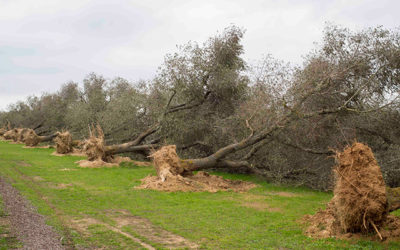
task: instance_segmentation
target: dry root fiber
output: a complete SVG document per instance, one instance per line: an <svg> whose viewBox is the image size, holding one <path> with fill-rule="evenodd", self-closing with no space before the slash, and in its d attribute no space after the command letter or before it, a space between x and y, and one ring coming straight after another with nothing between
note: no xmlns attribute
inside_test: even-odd
<svg viewBox="0 0 400 250"><path fill-rule="evenodd" d="M5 131L4 138L7 140L13 140L15 142L19 141L18 140L18 138L20 131L23 129L19 128L16 128L9 130L6 132Z"/></svg>
<svg viewBox="0 0 400 250"><path fill-rule="evenodd" d="M326 210L320 211L315 216L309 216L305 218L311 224L307 231L307 235L318 237L329 237L334 236L338 237L347 236L359 233L365 235L369 233L374 233L381 239L390 236L395 236L386 229L393 225L394 221L400 221L400 217L388 216L388 203L386 195L386 187L379 167L370 148L364 144L355 142L352 146L346 147L344 151L336 155L339 164L334 168L335 178L334 197L328 205Z"/></svg>
<svg viewBox="0 0 400 250"><path fill-rule="evenodd" d="M257 186L253 183L235 180L226 180L219 176L214 176L204 172L199 172L195 175L192 175L190 171L187 170L182 166L181 161L176 152L176 145L168 145L170 146L165 146L151 155L153 159L153 163L157 171L157 176L148 176L142 179L142 184L134 188L141 189L151 189L170 192L181 191L193 191L191 192L201 191L214 192L232 190L238 192L244 192Z"/></svg>
<svg viewBox="0 0 400 250"><path fill-rule="evenodd" d="M182 176L188 174L184 167L181 165L181 161L176 152L176 146L174 145L163 146L160 150L154 152L150 156L153 160L154 165L157 171L157 174L163 182L169 177L180 175Z"/></svg>
<svg viewBox="0 0 400 250"><path fill-rule="evenodd" d="M21 142L24 142L26 146L33 147L38 145L41 141L40 137L36 134L34 130L30 129L26 129L22 132L21 133Z"/></svg>
<svg viewBox="0 0 400 250"><path fill-rule="evenodd" d="M72 139L72 135L67 131L62 131L64 132L59 132L57 136L54 139L55 144L56 146L56 150L57 154L69 154L74 152L74 146L79 146L80 142L81 141L75 141Z"/></svg>
<svg viewBox="0 0 400 250"><path fill-rule="evenodd" d="M3 136L7 131L5 128L0 128L0 136Z"/></svg>
<svg viewBox="0 0 400 250"><path fill-rule="evenodd" d="M104 134L100 126L98 124L95 129L92 125L92 129L89 129L89 138L83 142L83 151L86 155L87 156L89 161L99 161L110 162L112 161L111 157L107 157L105 151L105 147Z"/></svg>

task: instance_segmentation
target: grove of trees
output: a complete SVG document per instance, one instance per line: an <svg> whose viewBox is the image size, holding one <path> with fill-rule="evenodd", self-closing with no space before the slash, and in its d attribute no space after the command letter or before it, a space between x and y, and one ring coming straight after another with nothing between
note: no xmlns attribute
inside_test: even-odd
<svg viewBox="0 0 400 250"><path fill-rule="evenodd" d="M168 144L177 144L178 153L185 161L191 170L218 168L228 171L254 173L268 180L307 186L317 189L326 190L332 188L333 151L342 149L356 140L366 143L372 148L382 169L386 183L390 186L400 186L400 91L400 33L380 27L354 32L346 28L330 25L325 28L322 43L306 56L301 66L292 66L269 56L264 57L258 65L249 65L243 58L242 39L245 31L235 26L230 26L220 33L208 39L204 44L188 43L179 47L176 53L166 55L165 60L153 80L130 82L122 78L108 79L92 72L83 81L83 87L74 82L65 83L57 93L33 96L9 106L9 110L0 113L0 124L33 129L39 135L48 135L60 130L68 130L77 139L88 138L89 125L96 124L102 128L101 138L108 147L105 154L128 153L135 158L145 158L152 148Z"/></svg>

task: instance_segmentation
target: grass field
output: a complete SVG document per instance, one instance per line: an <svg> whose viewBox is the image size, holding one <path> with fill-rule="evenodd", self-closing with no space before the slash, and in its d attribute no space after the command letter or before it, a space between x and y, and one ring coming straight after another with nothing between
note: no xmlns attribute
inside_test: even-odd
<svg viewBox="0 0 400 250"><path fill-rule="evenodd" d="M182 248L191 244L206 249L268 249L272 248L305 249L333 249L338 248L361 249L400 249L400 242L382 243L364 240L354 240L350 241L331 239L315 240L303 235L304 226L299 221L306 214L313 214L333 197L330 193L318 192L303 188L286 187L269 184L254 177L242 175L220 174L227 178L253 181L260 185L246 193L223 192L211 193L185 193L181 192L169 193L147 190L137 190L133 188L140 183L140 179L155 172L152 168L135 166L131 164L125 164L119 167L92 169L79 168L74 162L82 158L69 156L63 157L52 156L53 149L26 149L19 145L0 142L0 175L5 177L48 218L48 223L54 226L64 237L64 243L82 247L104 247L108 249L137 249L142 247L137 240L159 249L175 247ZM188 243L176 243L185 238Z"/></svg>

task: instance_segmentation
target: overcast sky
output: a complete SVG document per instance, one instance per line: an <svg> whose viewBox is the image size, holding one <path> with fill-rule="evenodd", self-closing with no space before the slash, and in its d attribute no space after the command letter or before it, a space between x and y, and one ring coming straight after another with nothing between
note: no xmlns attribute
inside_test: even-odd
<svg viewBox="0 0 400 250"><path fill-rule="evenodd" d="M5 109L8 104L24 99L30 95L40 95L45 92L53 92L59 89L62 84L69 81L81 82L88 73L95 72L109 78L120 76L132 81L152 78L161 64L166 54L176 51L176 46L191 41L203 42L229 25L234 24L247 30L243 42L245 53L244 57L249 62L260 60L263 54L271 54L277 58L294 63L301 63L303 55L307 54L321 38L325 22L330 22L354 29L380 25L392 29L400 27L400 1L394 0L323 0L289 0L285 1L263 0L111 0L107 1L97 0L0 0L0 110Z"/></svg>

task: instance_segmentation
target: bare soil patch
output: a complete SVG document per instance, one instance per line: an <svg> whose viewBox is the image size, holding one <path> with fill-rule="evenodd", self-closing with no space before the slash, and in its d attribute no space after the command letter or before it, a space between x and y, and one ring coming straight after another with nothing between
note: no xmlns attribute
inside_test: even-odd
<svg viewBox="0 0 400 250"><path fill-rule="evenodd" d="M31 167L32 165L31 164L24 161L18 161L15 163L19 166L27 167Z"/></svg>
<svg viewBox="0 0 400 250"><path fill-rule="evenodd" d="M271 208L267 203L254 201L252 202L245 202L241 203L241 206L245 207L252 208L259 211L279 212L281 212L282 211L278 208Z"/></svg>
<svg viewBox="0 0 400 250"><path fill-rule="evenodd" d="M150 162L143 161L139 161L131 160L130 163L131 161L134 165L144 167L148 167L152 166L152 163Z"/></svg>
<svg viewBox="0 0 400 250"><path fill-rule="evenodd" d="M306 231L306 234L313 237L342 237L347 238L351 237L364 236L372 233L376 234L375 239L383 240L400 237L400 218L389 214L389 208L386 193L386 189L382 174L378 165L370 148L364 144L355 142L352 146L346 147L344 151L336 153L336 157L339 163L334 169L335 175L335 180L334 197L328 204L326 209L318 211L314 216L306 216L305 220L311 224Z"/></svg>
<svg viewBox="0 0 400 250"><path fill-rule="evenodd" d="M76 171L76 169L64 168L63 169L59 169L59 171Z"/></svg>
<svg viewBox="0 0 400 250"><path fill-rule="evenodd" d="M252 208L259 211L277 212L281 212L283 211L279 208L275 207L270 207L268 203L265 200L266 197L262 195L257 195L249 193L244 193L237 199L229 198L229 200L233 201L238 202L238 205L241 206L245 207Z"/></svg>
<svg viewBox="0 0 400 250"><path fill-rule="evenodd" d="M31 179L36 182L43 181L44 179L42 177L38 176L35 176Z"/></svg>
<svg viewBox="0 0 400 250"><path fill-rule="evenodd" d="M2 178L0 176L0 192L3 198L5 210L8 213L12 231L24 245L23 249L66 249L60 244L61 237L55 232L53 228L45 223L45 219L42 215L38 214L36 210L25 198L20 195L18 191L9 184Z"/></svg>
<svg viewBox="0 0 400 250"><path fill-rule="evenodd" d="M51 148L53 147L49 145L46 145L42 146L23 146L23 148L31 149L34 148L40 148L44 149Z"/></svg>

